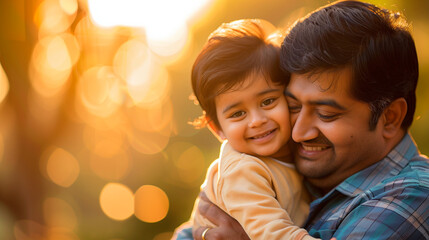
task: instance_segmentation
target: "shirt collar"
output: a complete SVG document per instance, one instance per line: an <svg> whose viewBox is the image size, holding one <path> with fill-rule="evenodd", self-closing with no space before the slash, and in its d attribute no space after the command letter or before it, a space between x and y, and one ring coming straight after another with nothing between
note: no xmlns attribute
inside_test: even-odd
<svg viewBox="0 0 429 240"><path fill-rule="evenodd" d="M380 161L363 170L362 170L351 176L344 181L335 188L338 191L348 196L352 197L378 184L385 179L398 175L403 168L409 163L410 159L418 153L417 146L408 132L398 145L384 158Z"/></svg>

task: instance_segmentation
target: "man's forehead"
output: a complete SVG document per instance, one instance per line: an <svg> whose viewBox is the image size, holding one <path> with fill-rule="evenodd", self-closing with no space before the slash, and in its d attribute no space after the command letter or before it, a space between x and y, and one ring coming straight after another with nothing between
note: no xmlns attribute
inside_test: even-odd
<svg viewBox="0 0 429 240"><path fill-rule="evenodd" d="M308 88L312 88L312 89L322 93L327 93L345 95L343 94L350 95L351 83L352 76L350 68L343 68L339 69L327 70L323 71L314 73L303 73L305 74L292 73L290 82L287 87L287 91L292 92L296 91L309 90Z"/></svg>

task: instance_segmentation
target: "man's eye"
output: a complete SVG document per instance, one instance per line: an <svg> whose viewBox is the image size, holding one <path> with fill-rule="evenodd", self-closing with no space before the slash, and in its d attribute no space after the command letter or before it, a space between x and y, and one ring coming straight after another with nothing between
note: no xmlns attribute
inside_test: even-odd
<svg viewBox="0 0 429 240"><path fill-rule="evenodd" d="M301 107L299 106L293 106L289 105L288 108L289 108L289 112L292 113L299 113L301 109Z"/></svg>
<svg viewBox="0 0 429 240"><path fill-rule="evenodd" d="M277 98L267 98L269 99L264 99L266 100L262 101L262 105L261 103L262 107L263 107L267 106L273 103L276 99Z"/></svg>
<svg viewBox="0 0 429 240"><path fill-rule="evenodd" d="M318 113L319 118L324 121L332 121L336 119L338 116L339 118L339 114L326 114Z"/></svg>
<svg viewBox="0 0 429 240"><path fill-rule="evenodd" d="M235 113L231 114L229 118L237 118L241 117L246 113L243 111L236 111L238 112L233 112Z"/></svg>

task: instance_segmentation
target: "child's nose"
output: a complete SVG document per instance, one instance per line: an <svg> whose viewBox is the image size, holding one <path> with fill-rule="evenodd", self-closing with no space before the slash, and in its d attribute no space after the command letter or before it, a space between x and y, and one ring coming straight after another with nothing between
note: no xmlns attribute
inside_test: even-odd
<svg viewBox="0 0 429 240"><path fill-rule="evenodd" d="M251 120L249 123L249 127L253 128L258 127L262 125L267 122L268 119L267 118L265 115L258 111L259 112L256 112L252 113Z"/></svg>

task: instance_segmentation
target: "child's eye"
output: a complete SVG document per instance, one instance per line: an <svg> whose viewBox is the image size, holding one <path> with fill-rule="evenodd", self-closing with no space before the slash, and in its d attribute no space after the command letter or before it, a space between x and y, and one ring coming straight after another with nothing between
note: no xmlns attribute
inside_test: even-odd
<svg viewBox="0 0 429 240"><path fill-rule="evenodd" d="M238 111L233 113L232 113L229 118L237 118L241 117L246 113L243 111Z"/></svg>
<svg viewBox="0 0 429 240"><path fill-rule="evenodd" d="M262 103L261 105L264 107L265 106L267 106L273 103L276 99L277 98L267 98L269 99L265 99Z"/></svg>

